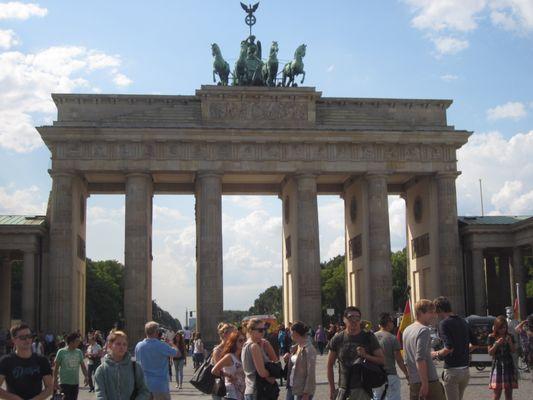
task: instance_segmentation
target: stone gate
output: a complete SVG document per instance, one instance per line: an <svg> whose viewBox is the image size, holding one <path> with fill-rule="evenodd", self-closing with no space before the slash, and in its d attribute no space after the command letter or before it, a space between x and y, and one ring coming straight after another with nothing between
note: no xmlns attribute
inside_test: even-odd
<svg viewBox="0 0 533 400"><path fill-rule="evenodd" d="M318 194L338 194L344 199L347 272L347 303L360 306L364 316L375 320L381 311L392 311L388 194L399 194L406 200L409 271L413 299L447 295L458 313L464 312L464 290L459 248L456 201L456 150L466 143L470 133L447 125L446 112L451 100L327 98L311 87L287 88L204 86L194 96L53 94L59 115L52 125L37 128L52 155L51 175L53 180L49 214L50 234L49 254L44 266L42 326L57 332L84 329L86 201L91 194L125 194L125 324L133 341L143 336L143 324L151 318L152 218L152 198L155 193L195 194L197 235L197 324L207 341L215 341L216 324L222 319L223 287L221 200L223 194L277 194L283 203L283 277L284 313L286 322L298 319L315 326L321 319L319 238L317 202Z"/></svg>

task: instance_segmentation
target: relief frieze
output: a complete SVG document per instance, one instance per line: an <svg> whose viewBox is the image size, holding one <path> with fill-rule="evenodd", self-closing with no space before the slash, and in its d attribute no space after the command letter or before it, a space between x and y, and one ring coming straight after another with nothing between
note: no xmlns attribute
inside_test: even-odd
<svg viewBox="0 0 533 400"><path fill-rule="evenodd" d="M396 162L456 162L455 147L443 145L422 145L418 144L398 145L362 143L245 143L221 142L177 142L107 142L55 143L54 148L54 159L61 160L129 160L133 159L162 160L168 159L173 160L268 161L320 161L387 162L389 166Z"/></svg>

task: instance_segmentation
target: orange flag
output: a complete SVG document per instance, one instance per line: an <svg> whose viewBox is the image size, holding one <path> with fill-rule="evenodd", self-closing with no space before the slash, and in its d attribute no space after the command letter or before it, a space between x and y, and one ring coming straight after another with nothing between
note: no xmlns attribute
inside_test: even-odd
<svg viewBox="0 0 533 400"><path fill-rule="evenodd" d="M400 343L403 349L403 347L402 336L403 332L407 326L409 326L413 321L411 312L410 307L410 303L409 299L407 299L404 310L404 314L403 314L397 334L397 338Z"/></svg>

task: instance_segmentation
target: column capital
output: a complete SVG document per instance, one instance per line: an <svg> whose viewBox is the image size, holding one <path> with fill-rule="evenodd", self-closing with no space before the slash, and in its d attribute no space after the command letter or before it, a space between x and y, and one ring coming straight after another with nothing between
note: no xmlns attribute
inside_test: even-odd
<svg viewBox="0 0 533 400"><path fill-rule="evenodd" d="M444 179L451 179L455 180L461 173L460 171L440 171L436 173L435 174L435 178L439 180Z"/></svg>
<svg viewBox="0 0 533 400"><path fill-rule="evenodd" d="M368 173L364 175L364 178L369 181L371 180L386 179L390 176L390 174L386 172L368 172Z"/></svg>
<svg viewBox="0 0 533 400"><path fill-rule="evenodd" d="M78 177L80 176L76 171L72 170L56 170L48 169L48 171L49 175L53 178L60 177Z"/></svg>
<svg viewBox="0 0 533 400"><path fill-rule="evenodd" d="M153 181L153 177L152 176L149 172L141 171L129 171L131 172L127 172L125 175L127 179L133 177L139 177L148 178L152 181Z"/></svg>
<svg viewBox="0 0 533 400"><path fill-rule="evenodd" d="M222 172L210 170L205 170L203 171L197 171L196 174L195 178L198 179L198 178L215 177L220 178L224 175Z"/></svg>
<svg viewBox="0 0 533 400"><path fill-rule="evenodd" d="M299 171L293 174L293 176L294 178L299 179L312 178L316 179L319 175L319 173L315 171Z"/></svg>

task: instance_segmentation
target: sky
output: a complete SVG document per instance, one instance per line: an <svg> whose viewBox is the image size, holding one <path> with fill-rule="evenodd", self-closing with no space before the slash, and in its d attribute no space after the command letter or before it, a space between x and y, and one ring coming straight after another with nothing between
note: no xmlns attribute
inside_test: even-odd
<svg viewBox="0 0 533 400"><path fill-rule="evenodd" d="M388 0L302 1L262 0L259 7L254 32L265 48L275 39L279 45L279 60L289 62L297 46L306 42L306 84L329 96L396 98L453 99L448 115L448 124L473 132L467 144L458 151L458 169L463 172L457 181L458 211L460 215L481 215L478 179L482 179L485 214L533 215L533 0ZM190 95L203 84L212 84L211 42L219 43L224 57L232 66L238 56L240 41L247 37L248 29L238 0L73 1L55 0L38 2L0 2L0 214L44 214L51 185L49 174L50 153L33 127L50 124L57 115L50 93L117 93ZM269 286L281 284L281 201L275 196L223 196L224 309L249 309L257 295ZM195 309L195 232L193 196L154 196L153 298L181 320L186 309ZM95 260L124 259L124 196L90 196L88 203L87 256ZM344 252L343 203L338 196L319 196L320 255L324 261ZM396 251L405 246L405 204L399 197L389 196L391 247Z"/></svg>

